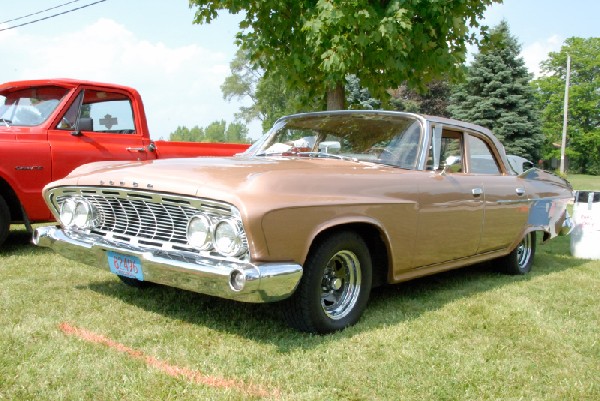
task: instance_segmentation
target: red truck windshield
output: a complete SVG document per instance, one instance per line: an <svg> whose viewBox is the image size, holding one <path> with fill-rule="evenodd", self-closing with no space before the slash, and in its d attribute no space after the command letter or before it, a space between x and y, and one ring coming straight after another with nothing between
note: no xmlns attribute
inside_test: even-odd
<svg viewBox="0 0 600 401"><path fill-rule="evenodd" d="M57 107L61 100L67 93L68 89L57 87L49 86L47 87L41 87L29 88L13 91L6 91L0 94L0 126L32 126L39 125L47 119Z"/></svg>

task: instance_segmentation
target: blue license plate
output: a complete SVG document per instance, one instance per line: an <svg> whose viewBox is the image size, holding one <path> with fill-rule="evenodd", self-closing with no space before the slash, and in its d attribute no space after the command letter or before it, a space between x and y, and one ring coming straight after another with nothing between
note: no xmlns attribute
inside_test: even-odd
<svg viewBox="0 0 600 401"><path fill-rule="evenodd" d="M140 281L144 281L144 277L141 263L140 259L134 256L129 255L125 255L114 252L107 252L108 260L110 271L118 275L122 276L136 279Z"/></svg>

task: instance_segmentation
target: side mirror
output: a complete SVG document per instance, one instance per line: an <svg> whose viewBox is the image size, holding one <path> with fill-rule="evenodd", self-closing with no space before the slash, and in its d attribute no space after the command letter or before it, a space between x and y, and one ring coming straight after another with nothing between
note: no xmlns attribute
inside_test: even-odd
<svg viewBox="0 0 600 401"><path fill-rule="evenodd" d="M319 151L325 153L337 153L341 150L341 146L340 142L336 141L325 141L320 143L319 142L318 149Z"/></svg>
<svg viewBox="0 0 600 401"><path fill-rule="evenodd" d="M70 135L77 136L82 136L82 131L93 131L93 119L91 118L85 118L81 117L77 122L77 126L76 131L72 131Z"/></svg>

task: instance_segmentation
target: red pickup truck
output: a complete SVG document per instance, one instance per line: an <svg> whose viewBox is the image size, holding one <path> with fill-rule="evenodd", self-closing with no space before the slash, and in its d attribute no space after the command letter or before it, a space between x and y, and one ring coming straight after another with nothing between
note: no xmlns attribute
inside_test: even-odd
<svg viewBox="0 0 600 401"><path fill-rule="evenodd" d="M171 142L151 140L141 97L135 89L119 85L69 79L45 79L40 80L17 81L0 84L0 245L6 240L11 223L23 223L30 229L30 223L49 221L53 218L42 197L41 190L47 183L61 178L80 165L94 161L137 160L141 161L162 158L206 156L229 156L246 150L249 144Z"/></svg>

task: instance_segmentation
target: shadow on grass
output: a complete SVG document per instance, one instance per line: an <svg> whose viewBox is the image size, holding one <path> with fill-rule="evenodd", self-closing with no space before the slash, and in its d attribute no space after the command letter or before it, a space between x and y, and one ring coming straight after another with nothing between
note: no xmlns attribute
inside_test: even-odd
<svg viewBox="0 0 600 401"><path fill-rule="evenodd" d="M31 242L32 238L32 234L23 229L24 230L11 230L7 238L4 243L0 247L0 257L6 255L20 254L26 251L31 251L31 249L36 248ZM41 252L43 248L39 248Z"/></svg>
<svg viewBox="0 0 600 401"><path fill-rule="evenodd" d="M276 346L281 353L298 348L310 348L323 343L351 337L357 334L387 326L392 326L418 317L423 313L439 309L456 300L469 297L521 281L526 281L542 275L550 275L588 262L568 256L568 239L550 246L539 246L532 274L524 276L509 276L498 273L493 262L463 268L394 285L373 289L367 310L357 325L338 333L322 336L299 333L287 327L281 317L278 304L251 304L232 301L158 285L141 290L126 286L117 280L91 283L88 288L105 295L118 298L137 307L175 319L202 326L226 333L243 336L252 340Z"/></svg>
<svg viewBox="0 0 600 401"><path fill-rule="evenodd" d="M0 257L4 256L15 255L34 252L42 254L52 252L49 248L36 247L32 242L32 234L27 231L24 225L13 225L5 242L0 247ZM45 225L49 223L44 224L37 224L33 226L34 228Z"/></svg>

